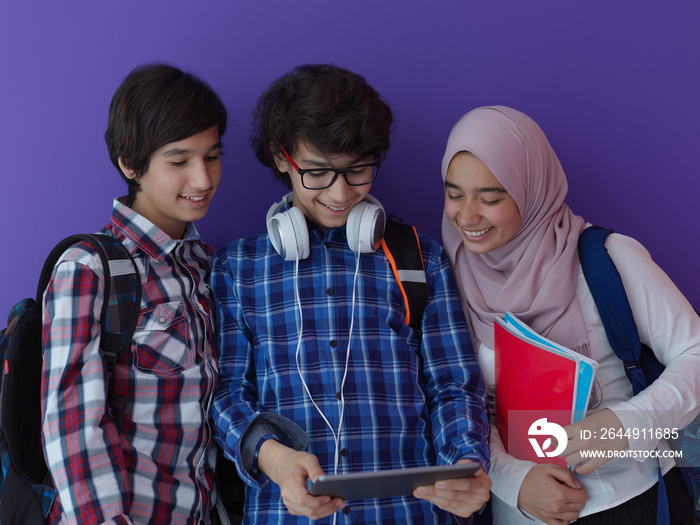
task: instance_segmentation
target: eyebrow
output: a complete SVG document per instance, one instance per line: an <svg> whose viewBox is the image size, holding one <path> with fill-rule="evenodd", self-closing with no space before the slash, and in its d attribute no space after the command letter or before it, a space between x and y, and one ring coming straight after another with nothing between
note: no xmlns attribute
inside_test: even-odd
<svg viewBox="0 0 700 525"><path fill-rule="evenodd" d="M165 157L168 157L180 155L187 155L192 154L192 150L174 148L166 151L161 154ZM222 143L218 142L210 147L207 151L208 152L218 149L222 148Z"/></svg>
<svg viewBox="0 0 700 525"><path fill-rule="evenodd" d="M311 159L301 159L300 162L304 164L309 165L316 167L331 168L331 167L327 162L323 161L318 161Z"/></svg>
<svg viewBox="0 0 700 525"><path fill-rule="evenodd" d="M498 187L478 187L473 190L477 193L507 193L505 189ZM445 181L445 187L462 191L461 187L449 181Z"/></svg>
<svg viewBox="0 0 700 525"><path fill-rule="evenodd" d="M322 168L335 169L344 169L362 165L367 164L359 159L356 159L353 163L349 165L344 168L335 168L325 160L320 161L315 159L301 158L298 162L306 165L310 165L314 167ZM369 162L370 164L373 162Z"/></svg>

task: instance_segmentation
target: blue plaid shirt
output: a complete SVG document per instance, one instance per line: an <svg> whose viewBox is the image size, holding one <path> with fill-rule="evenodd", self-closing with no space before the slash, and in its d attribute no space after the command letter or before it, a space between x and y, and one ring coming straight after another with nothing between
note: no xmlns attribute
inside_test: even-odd
<svg viewBox="0 0 700 525"><path fill-rule="evenodd" d="M484 386L447 258L436 243L422 234L420 240L430 293L422 324L422 338L406 324L404 300L383 250L360 256L347 378L343 390L345 409L339 447L341 451L338 473L445 464L468 458L488 466L488 426ZM218 251L213 260L212 287L217 305L217 342L220 353L220 376L213 411L216 437L247 483L245 523L309 523L308 518L292 516L282 504L279 487L263 475L254 477L243 467L242 444L256 424L272 413L298 424L309 437L307 451L317 456L325 473L333 473L335 446L333 435L304 389L296 364L299 313L296 299L295 262L284 261L275 251L266 233L232 242ZM347 245L344 227L325 231L310 229L311 257L299 262L298 285L303 316L303 338L299 356L301 371L315 402L337 432L341 408L340 394L350 330L353 287L357 256ZM338 515L338 523L452 523L452 516L427 502L410 497L350 501ZM330 523L331 517L317 523Z"/></svg>

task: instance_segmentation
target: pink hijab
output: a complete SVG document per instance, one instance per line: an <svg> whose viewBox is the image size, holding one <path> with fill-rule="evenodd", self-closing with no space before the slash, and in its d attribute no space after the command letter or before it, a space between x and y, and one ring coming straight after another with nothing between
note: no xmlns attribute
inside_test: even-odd
<svg viewBox="0 0 700 525"><path fill-rule="evenodd" d="M588 339L576 293L579 266L577 240L586 223L564 203L568 186L561 164L539 126L525 114L504 106L476 108L461 118L451 130L442 164L442 176L444 181L451 159L460 151L472 152L484 164L515 201L521 216L521 224L514 237L503 246L486 254L475 254L465 248L460 234L443 213L442 233L443 242L457 279L461 300L469 319L475 339L493 349L494 343L494 318L510 311L542 335L585 355L590 355Z"/></svg>

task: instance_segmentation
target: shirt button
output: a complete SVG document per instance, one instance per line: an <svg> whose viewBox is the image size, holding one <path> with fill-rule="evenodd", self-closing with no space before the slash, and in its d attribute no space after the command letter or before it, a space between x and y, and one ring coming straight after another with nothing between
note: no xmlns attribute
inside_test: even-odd
<svg viewBox="0 0 700 525"><path fill-rule="evenodd" d="M349 506L345 506L347 507L344 507L342 512L346 515L350 513L351 511L350 507Z"/></svg>
<svg viewBox="0 0 700 525"><path fill-rule="evenodd" d="M166 322L166 318L161 316L158 320L160 322L158 323L164 324Z"/></svg>
<svg viewBox="0 0 700 525"><path fill-rule="evenodd" d="M344 457L346 457L349 453L350 452L346 449L342 449L341 451L341 455Z"/></svg>
<svg viewBox="0 0 700 525"><path fill-rule="evenodd" d="M332 296L334 292L332 288L328 288L326 291L327 295Z"/></svg>
<svg viewBox="0 0 700 525"><path fill-rule="evenodd" d="M338 400L342 399L342 394L341 392L337 392L335 395Z"/></svg>
<svg viewBox="0 0 700 525"><path fill-rule="evenodd" d="M328 249L331 247L331 243L327 241L324 243L324 247Z"/></svg>
<svg viewBox="0 0 700 525"><path fill-rule="evenodd" d="M331 340L330 342L330 346L334 348L335 347L337 346L337 341L335 340Z"/></svg>

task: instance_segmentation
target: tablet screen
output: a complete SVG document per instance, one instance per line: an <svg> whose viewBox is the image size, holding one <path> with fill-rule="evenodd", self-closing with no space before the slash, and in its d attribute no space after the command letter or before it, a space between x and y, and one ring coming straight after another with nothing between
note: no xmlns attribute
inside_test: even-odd
<svg viewBox="0 0 700 525"><path fill-rule="evenodd" d="M429 486L440 480L472 477L480 467L480 463L460 463L460 464L387 470L368 472L362 472L334 475L321 475L310 489L310 495L329 495L333 497L341 497L346 500L377 498L411 495L415 489L421 486Z"/></svg>

